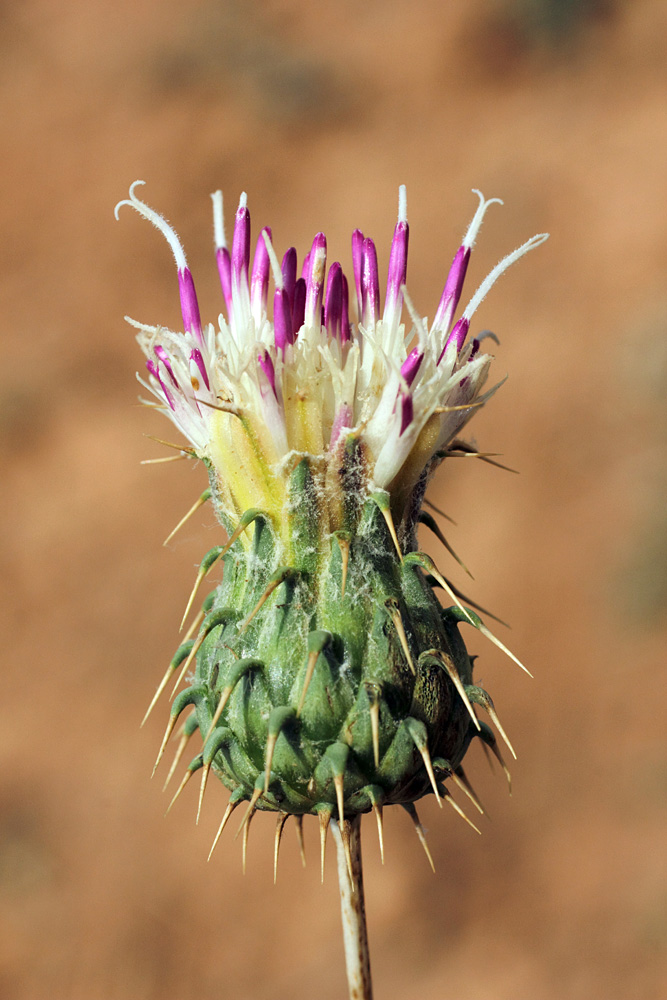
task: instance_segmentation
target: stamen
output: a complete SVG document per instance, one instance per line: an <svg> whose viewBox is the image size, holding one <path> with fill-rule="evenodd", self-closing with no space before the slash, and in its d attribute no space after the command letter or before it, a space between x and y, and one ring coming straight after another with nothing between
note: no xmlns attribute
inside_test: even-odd
<svg viewBox="0 0 667 1000"><path fill-rule="evenodd" d="M344 273L342 275L342 300L341 323L341 332L340 336L341 344L345 344L349 342L351 338L349 315L349 290L348 281Z"/></svg>
<svg viewBox="0 0 667 1000"><path fill-rule="evenodd" d="M292 311L291 328L293 331L289 341L293 343L304 324L305 314L306 288L306 281L302 278L298 278L295 284Z"/></svg>
<svg viewBox="0 0 667 1000"><path fill-rule="evenodd" d="M202 328L199 307L193 279L190 271L187 267L178 271L179 291L184 330L194 335L200 345L203 344Z"/></svg>
<svg viewBox="0 0 667 1000"><path fill-rule="evenodd" d="M362 323L367 328L373 328L379 317L380 302L377 254L374 242L370 237L363 240L362 272L361 277L362 303Z"/></svg>
<svg viewBox="0 0 667 1000"><path fill-rule="evenodd" d="M414 415L414 410L412 397L410 393L402 393L400 397L401 415L401 428L400 426L399 438L412 422Z"/></svg>
<svg viewBox="0 0 667 1000"><path fill-rule="evenodd" d="M468 319L464 315L454 326L449 336L446 341L438 360L439 365L450 344L455 343L457 355L464 345L469 329L470 324Z"/></svg>
<svg viewBox="0 0 667 1000"><path fill-rule="evenodd" d="M284 288L277 288L274 295L274 340L276 348L283 352L283 357L287 345L293 343L294 337L293 332L294 328L288 293Z"/></svg>
<svg viewBox="0 0 667 1000"><path fill-rule="evenodd" d="M179 384L174 374L169 355L162 345L156 345L154 348L154 352L164 366L168 373L175 388L180 388Z"/></svg>
<svg viewBox="0 0 667 1000"><path fill-rule="evenodd" d="M288 294L291 308L293 307L296 278L297 264L297 256L295 248L291 247L286 252L283 258L281 267L282 279L282 284Z"/></svg>
<svg viewBox="0 0 667 1000"><path fill-rule="evenodd" d="M270 227L264 227L261 231L257 242L252 271L250 293L252 315L258 325L261 321L262 315L266 313L270 264L267 241L270 243L272 234Z"/></svg>
<svg viewBox="0 0 667 1000"><path fill-rule="evenodd" d="M250 314L250 307L248 281L248 277L250 246L250 216L247 207L247 196L244 191L241 196L236 214L231 257L231 269L234 315L234 321L237 338L246 329Z"/></svg>
<svg viewBox="0 0 667 1000"><path fill-rule="evenodd" d="M432 328L432 332L436 330L448 331L460 299L472 248L481 227L486 212L491 204L497 203L503 205L502 200L495 198L486 201L483 195L478 189L473 189L473 193L477 194L480 200L479 205L464 237L462 243L453 260L445 285Z"/></svg>
<svg viewBox="0 0 667 1000"><path fill-rule="evenodd" d="M306 290L306 282L304 278L299 278L295 283L293 307L292 312L292 328L293 334L291 342L295 339L297 334L304 324L305 314Z"/></svg>
<svg viewBox="0 0 667 1000"><path fill-rule="evenodd" d="M145 363L147 369L152 376L159 382L165 399L172 410L175 411L175 405L171 395L160 375L158 367L149 358Z"/></svg>
<svg viewBox="0 0 667 1000"><path fill-rule="evenodd" d="M258 355L258 362L269 383L275 397L277 398L275 379L275 369L272 360L268 351L265 350Z"/></svg>
<svg viewBox="0 0 667 1000"><path fill-rule="evenodd" d="M234 280L240 282L244 274L247 281L249 263L250 217L247 207L247 195L243 192L240 199L235 218L235 223L232 247L232 275Z"/></svg>
<svg viewBox="0 0 667 1000"><path fill-rule="evenodd" d="M231 278L231 261L228 249L225 246L216 250L216 258L221 285L227 311L228 318L232 321L232 301Z"/></svg>
<svg viewBox="0 0 667 1000"><path fill-rule="evenodd" d="M210 383L207 371L202 354L198 349L193 349L190 355L191 361L194 361L203 379L207 389L210 391Z"/></svg>
<svg viewBox="0 0 667 1000"><path fill-rule="evenodd" d="M360 320L362 313L362 301L361 280L364 236L361 230L355 229L352 234L352 251L353 271L356 295L357 315Z"/></svg>
<svg viewBox="0 0 667 1000"><path fill-rule="evenodd" d="M433 322L432 331L441 330L448 330L459 302L468 266L471 249L461 245L455 256L449 271L438 308Z"/></svg>
<svg viewBox="0 0 667 1000"><path fill-rule="evenodd" d="M407 199L405 185L400 185L399 193L398 221L395 228L390 253L385 305L383 320L393 330L400 320L402 301L401 286L405 285L406 280L409 231L407 220Z"/></svg>
<svg viewBox="0 0 667 1000"><path fill-rule="evenodd" d="M321 327L321 315L323 290L326 264L327 248L326 236L322 233L318 233L314 239L309 257L308 274L306 278L305 325L309 327Z"/></svg>
<svg viewBox="0 0 667 1000"><path fill-rule="evenodd" d="M330 268L327 281L327 289L324 313L324 324L330 336L336 339L340 338L343 301L343 293L342 270L340 263L336 262Z"/></svg>
<svg viewBox="0 0 667 1000"><path fill-rule="evenodd" d="M419 369L423 360L424 354L419 346L413 349L408 357L403 363L400 370L402 378L404 379L408 386L412 385L417 375Z"/></svg>
<svg viewBox="0 0 667 1000"><path fill-rule="evenodd" d="M407 270L407 258L409 231L407 222L399 222L395 228L390 254L385 306L383 318L384 322L393 325L400 319L402 300L401 287L405 285Z"/></svg>
<svg viewBox="0 0 667 1000"><path fill-rule="evenodd" d="M332 427L329 450L332 451L336 444L343 428L351 428L353 425L353 414L349 405L343 403L340 407L335 416Z"/></svg>

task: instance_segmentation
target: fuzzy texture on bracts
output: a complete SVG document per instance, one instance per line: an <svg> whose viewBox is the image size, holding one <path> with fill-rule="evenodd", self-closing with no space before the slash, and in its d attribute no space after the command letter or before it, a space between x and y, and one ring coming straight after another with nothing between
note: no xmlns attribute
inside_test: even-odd
<svg viewBox="0 0 667 1000"><path fill-rule="evenodd" d="M398 550L383 512L383 495L349 489L350 480L363 481L363 454L352 435L343 445L336 474L340 489L329 488L309 457L293 457L284 524L276 524L265 512L251 510L245 531L225 553L218 547L204 563L223 562L223 581L206 602L207 610L200 627L194 674L172 705L171 723L190 705L205 746L190 766L211 769L232 792L234 801L252 801L253 808L298 815L309 813L343 819L392 803L412 803L427 794L445 795L443 783L459 767L473 736L495 745L493 734L476 721L468 691L474 692L471 661L459 630L462 621L476 627L478 615L460 607L442 608L433 592L436 581L424 572L429 557ZM340 529L322 534L331 517L326 507L339 507ZM414 525L406 525L405 537L414 538ZM192 652L191 639L182 654Z"/></svg>

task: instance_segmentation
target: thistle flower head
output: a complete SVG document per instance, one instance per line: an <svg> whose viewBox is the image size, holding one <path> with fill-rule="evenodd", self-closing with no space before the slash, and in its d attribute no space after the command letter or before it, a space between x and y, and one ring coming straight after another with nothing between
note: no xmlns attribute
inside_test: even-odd
<svg viewBox="0 0 667 1000"><path fill-rule="evenodd" d="M492 357L480 347L485 336L467 337L474 313L496 280L512 263L547 238L538 234L502 260L479 286L457 319L469 258L487 209L499 199L487 200L476 190L480 202L452 263L431 324L417 312L406 290L409 231L405 187L400 187L398 216L390 248L386 293L382 302L375 242L357 229L352 234L351 281L338 261L327 267L327 240L318 232L299 269L296 250L290 246L279 261L268 226L259 231L251 264L251 224L245 193L236 209L231 252L225 238L222 192L212 194L215 251L226 310L216 325L202 325L194 283L181 243L169 223L137 197L137 180L122 205L128 205L161 229L176 259L184 331L135 324L148 371L140 380L214 474L219 514L228 526L249 506L260 506L279 516L286 499L286 477L290 456L307 454L322 468L340 461L339 452L351 432L363 451L368 490L383 489L392 494L395 518L400 521L421 476L498 386L484 392ZM333 503L330 529L339 528ZM402 317L404 304L411 320L406 324Z"/></svg>
<svg viewBox="0 0 667 1000"><path fill-rule="evenodd" d="M408 231L405 188L401 188L383 302L375 243L356 228L352 234L350 279L339 261L327 266L327 240L318 232L300 265L293 246L279 258L269 227L260 230L251 260L251 227L246 195L238 201L230 250L224 233L222 193L213 194L215 252L226 310L216 325L202 324L192 275L179 239L170 224L136 196L136 181L125 204L160 229L176 259L184 331L134 323L147 364L141 383L192 445L187 451L206 463L210 485L192 510L211 496L229 539L204 556L187 611L211 566L223 562L223 580L207 598L159 685L149 711L176 672L175 695L158 762L183 710L194 707L183 727L175 764L197 729L204 742L180 785L201 768L200 806L211 768L232 793L219 832L241 800L248 803L244 821L244 853L250 820L257 809L279 812L277 846L286 816L318 815L323 849L330 819L347 839L362 813L375 812L382 844L382 805L403 804L424 840L413 802L430 793L461 812L444 785L450 777L479 807L460 765L471 741L477 736L501 758L493 733L477 716L475 705L486 712L513 753L488 693L473 682L473 663L458 628L464 623L505 649L428 556L417 549L417 524L427 525L453 554L435 520L420 509L429 475L445 456L466 448L456 435L497 388L485 389L492 357L481 348L487 333L468 338L474 313L496 280L515 261L547 238L538 234L499 262L459 312L470 255L490 201L482 196L449 271L431 323L417 311L406 290ZM439 587L455 604L443 609L433 591Z"/></svg>

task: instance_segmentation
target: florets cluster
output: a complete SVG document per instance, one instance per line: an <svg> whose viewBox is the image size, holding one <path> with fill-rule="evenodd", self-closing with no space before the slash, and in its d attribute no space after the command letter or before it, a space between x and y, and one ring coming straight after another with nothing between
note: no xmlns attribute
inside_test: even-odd
<svg viewBox="0 0 667 1000"><path fill-rule="evenodd" d="M204 461L221 475L220 512L232 520L250 504L266 500L273 509L284 500L280 469L287 455L333 456L344 432L354 431L365 449L371 486L408 497L432 457L442 451L498 386L483 393L492 359L480 346L489 333L467 339L472 317L492 285L513 262L546 239L546 233L534 237L503 259L486 277L456 320L471 252L488 207L500 199L486 200L478 191L479 205L456 253L431 325L414 310L406 289L408 230L405 188L400 187L398 217L391 245L385 299L382 306L375 242L357 229L352 234L352 283L336 261L327 269L327 242L324 233L317 233L298 273L297 251L291 246L278 263L269 227L261 229L250 268L251 233L246 194L242 195L236 213L231 253L224 236L222 192L212 195L216 256L226 310L215 326L202 324L194 284L181 243L170 225L135 195L136 181L125 203L158 227L169 242L177 263L184 330L180 332L139 324L138 341L146 356L147 377L140 379ZM267 307L271 276L274 284L272 320ZM356 323L350 319L350 286L355 299ZM404 303L413 321L408 328L401 320Z"/></svg>

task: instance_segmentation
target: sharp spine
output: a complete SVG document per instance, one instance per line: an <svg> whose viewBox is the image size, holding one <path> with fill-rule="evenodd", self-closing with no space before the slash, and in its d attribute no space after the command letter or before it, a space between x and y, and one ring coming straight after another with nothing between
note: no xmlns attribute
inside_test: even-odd
<svg viewBox="0 0 667 1000"><path fill-rule="evenodd" d="M207 553L202 562L196 576L194 585L188 600L181 623L180 628L182 630L186 619L189 613L200 586L203 580L221 556L223 546L216 546Z"/></svg>
<svg viewBox="0 0 667 1000"><path fill-rule="evenodd" d="M303 816L299 814L295 814L295 819L297 839L302 863L302 867L306 868L306 861L305 846L303 832Z"/></svg>
<svg viewBox="0 0 667 1000"><path fill-rule="evenodd" d="M479 829L469 818L461 808L460 808L451 795L448 790L443 787L443 797L459 816L464 819L467 824L481 836L481 832Z"/></svg>
<svg viewBox="0 0 667 1000"><path fill-rule="evenodd" d="M416 675L416 670L409 646L403 622L398 603L394 598L389 598L385 603L390 616L399 638L402 649L413 675Z"/></svg>
<svg viewBox="0 0 667 1000"><path fill-rule="evenodd" d="M329 809L319 811L320 847L320 857L321 883L325 882L324 881L326 846L327 833L333 810Z"/></svg>
<svg viewBox="0 0 667 1000"><path fill-rule="evenodd" d="M254 618L271 595L281 584L294 575L295 571L291 568L286 567L279 570L274 574L261 597L253 609L239 627L239 635L244 633Z"/></svg>
<svg viewBox="0 0 667 1000"><path fill-rule="evenodd" d="M380 765L380 742L379 738L380 714L380 686L372 682L366 682L365 686L369 704L369 713L374 760L376 770Z"/></svg>
<svg viewBox="0 0 667 1000"><path fill-rule="evenodd" d="M381 862L384 866L384 839L382 802L383 792L381 788L374 786L370 786L368 790L377 825Z"/></svg>
<svg viewBox="0 0 667 1000"><path fill-rule="evenodd" d="M162 790L165 791L169 784L185 750L187 744L194 732L198 727L196 723L196 712L193 712L180 729L180 740L173 760ZM195 724L189 733L188 729L192 719Z"/></svg>
<svg viewBox="0 0 667 1000"><path fill-rule="evenodd" d="M340 532L336 532L336 538L340 547L341 557L341 599L344 597L345 593L351 543L350 538L344 537Z"/></svg>
<svg viewBox="0 0 667 1000"><path fill-rule="evenodd" d="M474 579L473 575L468 568L455 551L446 538L435 520L428 512L422 510L418 516L418 521L426 525L444 546L449 553L471 578Z"/></svg>
<svg viewBox="0 0 667 1000"><path fill-rule="evenodd" d="M139 727L142 728L148 719L160 696L164 690L170 679L191 650L189 643L189 638L186 638L171 661L157 689Z"/></svg>
<svg viewBox="0 0 667 1000"><path fill-rule="evenodd" d="M471 700L486 710L515 760L516 758L516 753L497 715L492 699L484 689L471 685L466 688L467 693Z"/></svg>
<svg viewBox="0 0 667 1000"><path fill-rule="evenodd" d="M451 777L454 782L469 799L481 815L485 815L485 811L480 800L465 773L464 768L460 765L451 772Z"/></svg>
<svg viewBox="0 0 667 1000"><path fill-rule="evenodd" d="M224 830L233 812L237 807L239 803L230 799L215 837L207 859L207 861L210 861L211 857Z"/></svg>
<svg viewBox="0 0 667 1000"><path fill-rule="evenodd" d="M202 777L199 794L198 805L196 816L196 825L198 825L200 817L204 796L212 764L210 763L203 765L202 772Z"/></svg>
<svg viewBox="0 0 667 1000"><path fill-rule="evenodd" d="M279 852L282 834L285 824L289 817L290 813L280 813L277 820L274 844L274 886L277 881L277 876Z"/></svg>
<svg viewBox="0 0 667 1000"><path fill-rule="evenodd" d="M469 714L477 730L480 730L480 724L474 712L473 708L452 658L447 654L439 650L433 649L421 654L419 660L426 659L431 659L436 661L445 671L454 685L464 703Z"/></svg>
<svg viewBox="0 0 667 1000"><path fill-rule="evenodd" d="M180 529L211 497L211 489L206 489L195 502L185 515L181 519L162 544L166 546Z"/></svg>
<svg viewBox="0 0 667 1000"><path fill-rule="evenodd" d="M201 754L195 757L188 767L180 784L177 790L169 804L165 812L165 816L170 812L173 806L192 777L195 772L201 768L202 764L202 757Z"/></svg>
<svg viewBox="0 0 667 1000"><path fill-rule="evenodd" d="M482 745L487 752L490 750L496 758L502 769L507 779L510 797L512 793L512 788L511 775L499 748L494 734L488 726L482 725L481 731L478 735L482 740Z"/></svg>
<svg viewBox="0 0 667 1000"><path fill-rule="evenodd" d="M317 661L322 653L330 644L333 636L330 632L322 630L317 630L310 633L308 639L308 657L305 676L299 701L296 712L298 718L300 716Z"/></svg>
<svg viewBox="0 0 667 1000"><path fill-rule="evenodd" d="M353 871L350 847L350 830L351 822L348 820L344 821L339 821L339 827L343 844L346 861L350 882L351 889L354 894L355 890L355 881Z"/></svg>
<svg viewBox="0 0 667 1000"><path fill-rule="evenodd" d="M407 811L411 818L415 828L418 837L426 855L432 870L435 874L435 865L427 843L424 829L421 823L415 806L411 803L403 803L403 808Z"/></svg>

